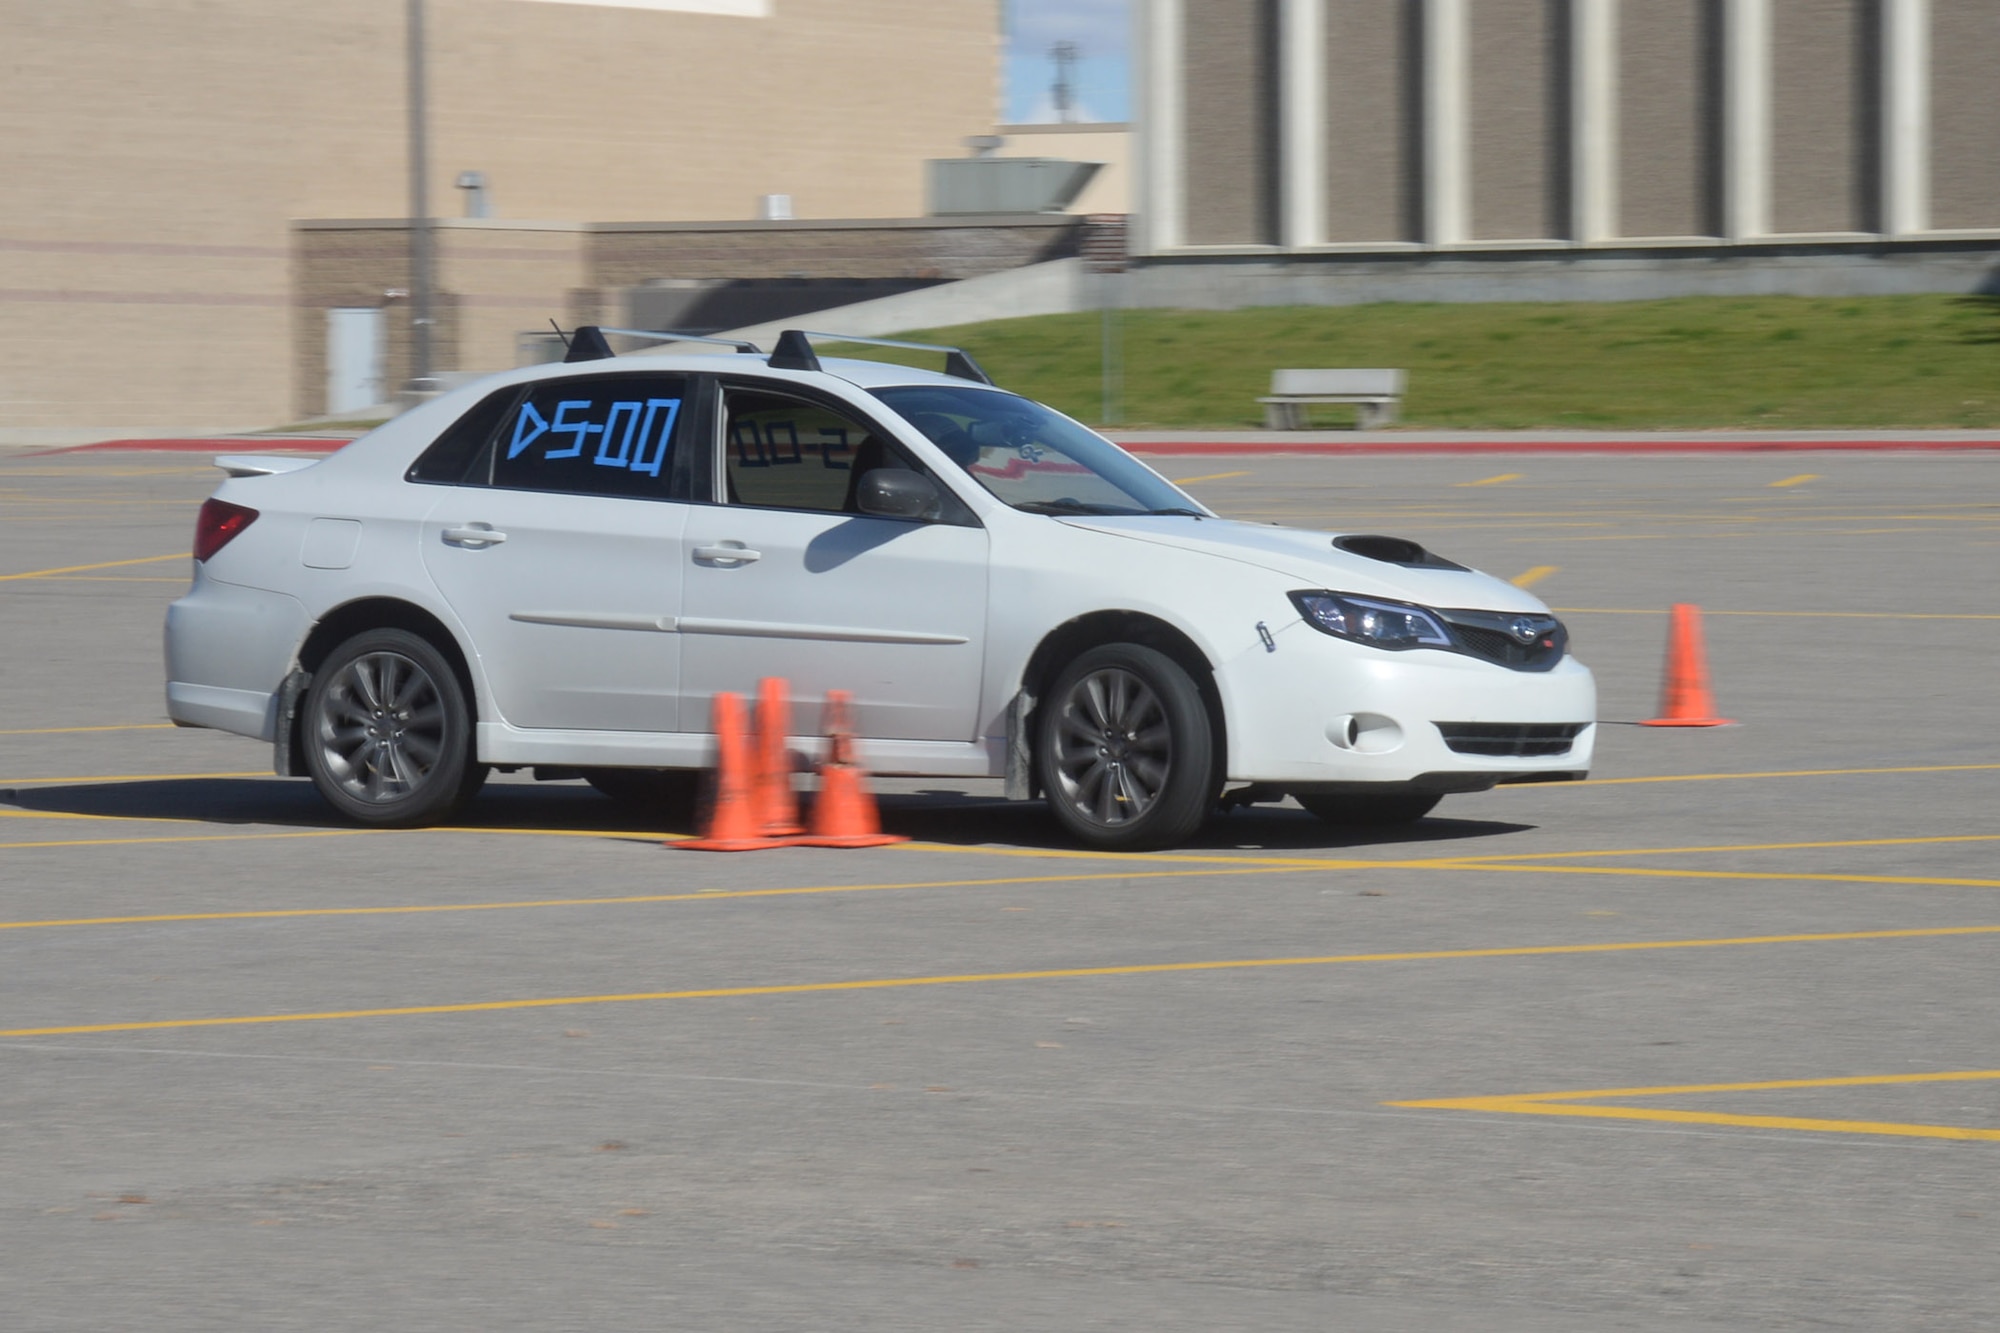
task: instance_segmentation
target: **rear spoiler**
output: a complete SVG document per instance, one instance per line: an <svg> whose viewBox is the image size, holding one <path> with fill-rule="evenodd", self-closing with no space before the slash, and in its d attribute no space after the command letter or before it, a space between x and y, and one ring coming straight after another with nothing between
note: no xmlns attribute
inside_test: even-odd
<svg viewBox="0 0 2000 1333"><path fill-rule="evenodd" d="M322 459L313 456L239 455L224 455L213 458L214 465L223 470L231 477L246 477L284 474L297 471L314 465Z"/></svg>

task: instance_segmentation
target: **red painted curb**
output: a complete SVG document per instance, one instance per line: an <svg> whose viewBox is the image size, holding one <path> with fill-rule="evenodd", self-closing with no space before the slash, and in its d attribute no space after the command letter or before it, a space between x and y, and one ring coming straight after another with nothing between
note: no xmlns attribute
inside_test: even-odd
<svg viewBox="0 0 2000 1333"><path fill-rule="evenodd" d="M1880 451L2000 451L2000 438L1976 440L1894 439L1848 440L1773 440L1727 441L1691 439L1654 440L1510 441L1505 439L1452 441L1362 442L1169 441L1121 443L1121 447L1134 455L1314 455L1573 454L1631 454Z"/></svg>
<svg viewBox="0 0 2000 1333"><path fill-rule="evenodd" d="M349 441L322 437L276 437L247 439L240 437L213 437L209 438L172 438L115 440L37 451L31 457L89 452L146 452L233 453L334 452Z"/></svg>

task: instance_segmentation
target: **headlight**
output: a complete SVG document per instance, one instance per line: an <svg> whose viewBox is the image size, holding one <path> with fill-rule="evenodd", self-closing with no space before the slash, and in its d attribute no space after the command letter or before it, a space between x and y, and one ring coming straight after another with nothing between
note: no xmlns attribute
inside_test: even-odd
<svg viewBox="0 0 2000 1333"><path fill-rule="evenodd" d="M1416 605L1354 596L1330 591L1300 591L1289 594L1306 622L1324 633L1385 649L1407 649L1421 647L1450 648L1456 646L1435 612Z"/></svg>

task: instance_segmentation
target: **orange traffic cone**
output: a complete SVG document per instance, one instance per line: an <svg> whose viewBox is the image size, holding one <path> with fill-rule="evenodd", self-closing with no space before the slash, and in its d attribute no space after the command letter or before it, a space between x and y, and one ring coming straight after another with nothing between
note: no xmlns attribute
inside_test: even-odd
<svg viewBox="0 0 2000 1333"><path fill-rule="evenodd" d="M725 692L714 695L714 722L719 750L714 785L704 833L700 838L665 844L680 849L714 851L742 851L791 845L788 839L764 836L756 809L750 745L745 733L742 699L738 694Z"/></svg>
<svg viewBox="0 0 2000 1333"><path fill-rule="evenodd" d="M1662 691L1661 716L1642 723L1648 726L1707 727L1733 724L1731 720L1717 717L1710 688L1699 618L1699 607L1682 603L1672 606L1666 673Z"/></svg>
<svg viewBox="0 0 2000 1333"><path fill-rule="evenodd" d="M760 833L767 837L786 837L804 832L792 783L792 763L787 747L790 713L787 682L780 678L765 678L760 681L756 717L757 741L757 768L755 778L755 809Z"/></svg>
<svg viewBox="0 0 2000 1333"><path fill-rule="evenodd" d="M866 785L866 774L854 760L852 728L849 718L850 695L844 691L827 692L823 728L828 737L828 755L819 772L820 787L812 808L812 827L808 836L794 840L801 845L847 848L877 846L908 841L908 836L882 834L876 804Z"/></svg>

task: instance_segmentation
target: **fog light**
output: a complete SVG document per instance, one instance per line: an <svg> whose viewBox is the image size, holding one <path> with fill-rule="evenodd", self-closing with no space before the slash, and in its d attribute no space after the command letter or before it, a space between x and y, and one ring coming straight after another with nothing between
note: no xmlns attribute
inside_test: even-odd
<svg viewBox="0 0 2000 1333"><path fill-rule="evenodd" d="M1403 742L1403 730L1394 719L1379 714L1361 713L1334 718L1324 730L1328 740L1338 748L1366 754L1378 754L1390 752L1400 747Z"/></svg>

